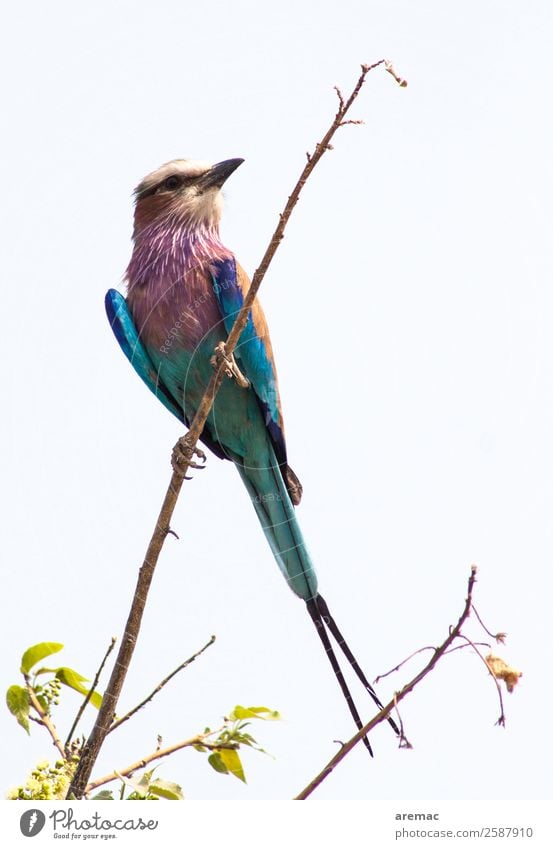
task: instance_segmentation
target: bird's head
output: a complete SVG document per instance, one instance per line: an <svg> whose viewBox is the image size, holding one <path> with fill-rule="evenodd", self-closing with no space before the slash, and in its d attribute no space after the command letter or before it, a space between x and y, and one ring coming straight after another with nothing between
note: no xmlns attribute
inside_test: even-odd
<svg viewBox="0 0 553 849"><path fill-rule="evenodd" d="M202 161L189 159L177 159L164 164L144 178L135 190L135 236L155 222L170 219L181 226L193 228L200 227L217 230L222 210L222 198L221 189L226 180L244 160L239 158L222 161L214 165Z"/></svg>

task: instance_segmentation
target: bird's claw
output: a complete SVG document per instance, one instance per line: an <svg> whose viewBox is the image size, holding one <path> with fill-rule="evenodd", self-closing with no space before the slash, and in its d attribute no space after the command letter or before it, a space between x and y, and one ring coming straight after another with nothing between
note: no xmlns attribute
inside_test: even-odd
<svg viewBox="0 0 553 849"><path fill-rule="evenodd" d="M240 387L246 389L250 387L250 382L243 374L237 364L233 353L227 354L225 343L221 341L216 345L214 353L210 360L211 364L214 368L218 368L222 361L224 364L224 372L227 377L235 380Z"/></svg>
<svg viewBox="0 0 553 849"><path fill-rule="evenodd" d="M186 471L190 468L200 470L204 468L207 459L205 454L202 449L192 444L187 434L178 440L173 449L171 460L172 467L175 473L188 480L192 478L186 475ZM193 460L194 455L200 459L200 463Z"/></svg>

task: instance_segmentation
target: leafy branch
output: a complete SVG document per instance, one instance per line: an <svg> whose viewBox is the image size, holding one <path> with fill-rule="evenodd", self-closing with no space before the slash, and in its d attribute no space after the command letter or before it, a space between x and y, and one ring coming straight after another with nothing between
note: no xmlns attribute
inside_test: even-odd
<svg viewBox="0 0 553 849"><path fill-rule="evenodd" d="M246 746L264 752L252 735L244 729L251 723L243 720L247 717L268 720L280 719L278 712L262 707L245 708L238 705L229 715L221 727L215 730L207 728L204 732L166 747L160 747L121 770L116 770L89 783L86 789L87 796L97 788L118 779L127 778L154 761L158 760L185 748L193 748L199 752L210 752L208 762L216 772L233 775L245 783L246 781L244 770L238 752L239 746Z"/></svg>
<svg viewBox="0 0 553 849"><path fill-rule="evenodd" d="M92 688L85 686L88 679L68 666L34 668L43 660L62 650L63 644L55 642L42 642L27 649L22 656L20 670L26 686L16 685L10 686L6 694L6 701L8 708L23 728L30 734L30 721L36 722L46 729L61 756L65 757L70 747L70 739L63 745L51 718L51 707L58 703L62 684L85 696L85 704L89 702L98 708L103 698L95 689L97 678ZM44 684L38 679L45 675L52 676Z"/></svg>
<svg viewBox="0 0 553 849"><path fill-rule="evenodd" d="M8 688L6 699L8 708L26 732L30 733L30 723L35 722L46 730L60 757L53 766L47 761L37 764L26 783L10 791L7 798L29 800L60 799L65 797L77 765L82 745L80 739L70 742L87 705L100 708L103 699L96 689L105 662L114 645L114 639L107 650L90 687L85 686L86 678L69 667L37 668L42 660L60 651L63 647L62 643L44 642L28 648L22 657L20 670L26 686L15 685ZM209 728L187 739L163 748L159 737L156 749L128 766L88 783L85 793L87 797L94 789L117 779L123 782L120 798L135 799L182 799L182 789L175 783L153 776L154 769L145 773L138 779L130 779L136 771L177 751L189 747L208 754L207 762L218 773L233 775L245 783L245 771L238 751L244 746L265 753L248 729L252 720L279 720L280 714L266 707L245 707L237 705L224 720L224 724L214 731ZM54 708L59 704L63 685L85 696L72 723L65 746L62 742L53 719ZM111 732L126 722L148 703L181 671L186 668L205 652L216 641L213 635L206 644L164 678L147 697L125 715L111 724ZM114 799L113 791L103 791L93 798ZM123 796L128 784L131 788L130 796ZM55 676L46 681L41 680L44 675Z"/></svg>

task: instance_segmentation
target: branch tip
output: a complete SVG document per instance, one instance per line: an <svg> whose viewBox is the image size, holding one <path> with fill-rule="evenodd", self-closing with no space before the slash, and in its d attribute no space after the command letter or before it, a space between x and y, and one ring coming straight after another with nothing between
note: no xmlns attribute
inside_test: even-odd
<svg viewBox="0 0 553 849"><path fill-rule="evenodd" d="M385 61L385 70L390 74L391 74L400 87L404 88L408 86L407 80L399 76L395 70L391 61Z"/></svg>

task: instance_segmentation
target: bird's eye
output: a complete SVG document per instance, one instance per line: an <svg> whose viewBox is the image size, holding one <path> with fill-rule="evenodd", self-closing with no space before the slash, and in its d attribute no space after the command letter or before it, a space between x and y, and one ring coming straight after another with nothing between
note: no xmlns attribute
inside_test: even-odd
<svg viewBox="0 0 553 849"><path fill-rule="evenodd" d="M179 187L180 183L179 178L175 175L171 175L165 180L164 187L169 190L174 190Z"/></svg>

